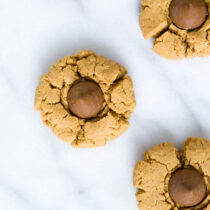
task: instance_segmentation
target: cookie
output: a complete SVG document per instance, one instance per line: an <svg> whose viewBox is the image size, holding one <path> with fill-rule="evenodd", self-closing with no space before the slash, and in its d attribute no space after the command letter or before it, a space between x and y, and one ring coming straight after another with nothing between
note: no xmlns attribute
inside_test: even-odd
<svg viewBox="0 0 210 210"><path fill-rule="evenodd" d="M139 203L138 206L140 210L176 210L180 209L193 210L206 210L210 209L210 141L200 138L189 138L184 143L181 152L178 151L172 143L163 143L152 147L149 151L144 153L145 161L138 161L134 170L134 185L137 189L136 198Z"/></svg>
<svg viewBox="0 0 210 210"><path fill-rule="evenodd" d="M102 56L97 56L94 52L84 50L74 55L65 57L53 64L48 73L44 74L41 78L36 91L35 102L35 110L40 111L43 123L51 129L55 135L65 142L70 144L74 147L84 147L91 148L105 145L107 141L111 141L115 139L128 129L130 125L128 120L135 107L135 100L132 81L130 77L125 75L128 73L124 67Z"/></svg>
<svg viewBox="0 0 210 210"><path fill-rule="evenodd" d="M184 58L201 57L210 55L210 18L209 14L210 10L210 0L159 0L155 1L147 0L142 0L141 5L141 12L139 18L140 27L142 31L143 35L145 39L155 38L153 49L154 52L167 59L171 59L175 60Z"/></svg>

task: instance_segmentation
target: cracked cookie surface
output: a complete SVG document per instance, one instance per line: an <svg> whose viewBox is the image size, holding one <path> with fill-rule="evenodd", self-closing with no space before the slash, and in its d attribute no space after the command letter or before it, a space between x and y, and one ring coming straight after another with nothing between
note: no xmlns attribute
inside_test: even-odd
<svg viewBox="0 0 210 210"><path fill-rule="evenodd" d="M201 57L210 55L210 14L207 19L203 25L197 29L190 31L180 29L175 26L172 22L169 16L169 7L172 0L159 0L155 1L149 0L142 0L141 5L141 12L139 17L139 21L142 32L145 39L155 38L153 49L154 52L167 59L171 59L175 60L184 58L184 57L188 58L195 57ZM208 12L210 13L210 0L204 0L208 7Z"/></svg>
<svg viewBox="0 0 210 210"><path fill-rule="evenodd" d="M86 147L91 148L105 145L107 141L110 141L115 139L128 129L130 125L128 121L127 121L135 107L135 99L133 89L133 85L130 77L126 76L127 72L124 67L102 56L97 56L94 52L84 50L72 56L67 56L61 59L51 66L50 71L42 76L36 91L35 102L35 110L40 111L43 123L51 129L55 135L65 142L70 143L74 147ZM98 84L103 92L105 101L103 105L103 108L97 116L97 117L90 119L82 119L75 116L69 111L67 99L68 92L72 85L79 81L84 79L93 81Z"/></svg>
<svg viewBox="0 0 210 210"><path fill-rule="evenodd" d="M181 152L179 152L172 143L163 143L152 147L149 151L144 153L145 161L138 161L135 167L134 172L134 185L137 189L136 198L139 203L138 205L139 209L144 210L180 210L178 209L187 210L210 210L210 141L200 138L188 138L186 142L184 142ZM184 208L175 203L171 198L168 191L168 184L170 179L173 172L181 168L191 168L191 167L195 168L203 177L205 181L207 188L207 192L204 200L199 204L193 207Z"/></svg>

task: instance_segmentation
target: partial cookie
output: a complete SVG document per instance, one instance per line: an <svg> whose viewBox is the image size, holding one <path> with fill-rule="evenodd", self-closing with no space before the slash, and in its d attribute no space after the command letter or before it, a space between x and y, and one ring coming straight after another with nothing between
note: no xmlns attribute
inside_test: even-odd
<svg viewBox="0 0 210 210"><path fill-rule="evenodd" d="M104 146L107 142L115 139L128 129L130 125L128 120L135 107L135 99L133 89L133 85L130 77L126 76L127 72L125 68L118 64L102 56L98 56L91 51L87 51L83 50L73 56L67 56L54 63L47 74L43 75L37 88L35 99L35 110L40 111L43 123L52 129L53 133L65 142L70 143L74 147L91 147Z"/></svg>
<svg viewBox="0 0 210 210"><path fill-rule="evenodd" d="M163 57L167 59L171 59L175 60L184 58L197 57L197 56L201 57L210 55L210 15L208 15L210 11L210 1L208 0L202 1L204 0L159 0L155 1L147 0L142 0L141 5L141 12L139 17L139 21L142 32L145 39L155 38L153 50L158 54Z"/></svg>
<svg viewBox="0 0 210 210"><path fill-rule="evenodd" d="M194 167L198 170L202 170L202 174L203 172L205 175L210 177L210 142L209 140L205 140L201 138L189 138L183 145L182 151L182 155L184 162L185 165L190 165Z"/></svg>
<svg viewBox="0 0 210 210"><path fill-rule="evenodd" d="M145 161L138 161L134 170L134 185L137 189L136 198L139 203L138 206L140 210L167 210L176 209L203 210L208 210L210 206L210 156L210 141L200 138L189 138L183 145L182 151L179 153L178 151L172 143L164 143L154 146L147 152L144 153Z"/></svg>

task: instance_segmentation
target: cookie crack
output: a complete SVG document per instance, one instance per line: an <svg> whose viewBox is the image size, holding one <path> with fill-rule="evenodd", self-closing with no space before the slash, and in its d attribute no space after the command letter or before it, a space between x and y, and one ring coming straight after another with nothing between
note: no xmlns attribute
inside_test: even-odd
<svg viewBox="0 0 210 210"><path fill-rule="evenodd" d="M78 145L78 141L80 140L79 137L80 136L82 131L84 131L84 128L85 124L81 125L80 124L80 128L76 135L75 140L73 140L77 143L74 143ZM84 138L84 135L83 136Z"/></svg>
<svg viewBox="0 0 210 210"><path fill-rule="evenodd" d="M142 5L141 8L142 12L143 11L147 8L151 8L150 7L149 5Z"/></svg>
<svg viewBox="0 0 210 210"><path fill-rule="evenodd" d="M152 161L161 165L165 166L166 169L169 174L170 171L167 166L167 164L162 163L159 161L155 159L151 158L152 157L148 154L147 154L149 158L147 161L149 162Z"/></svg>
<svg viewBox="0 0 210 210"><path fill-rule="evenodd" d="M181 36L178 32L174 31L171 29L170 30L170 25L168 29L169 32L178 36L181 38L185 45L185 51L184 55L186 58L187 51L189 47L190 49L189 44L187 41L187 34L185 37ZM174 47L174 51L176 51L176 55L179 56L175 48Z"/></svg>

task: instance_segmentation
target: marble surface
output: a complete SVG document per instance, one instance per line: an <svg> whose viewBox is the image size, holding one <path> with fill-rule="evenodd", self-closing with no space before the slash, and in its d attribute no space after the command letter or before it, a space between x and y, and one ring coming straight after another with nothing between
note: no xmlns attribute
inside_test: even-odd
<svg viewBox="0 0 210 210"><path fill-rule="evenodd" d="M210 139L210 57L178 61L169 61L161 58L152 52L152 40L147 41L143 39L138 24L138 15L140 8L140 0L38 0L34 1L22 0L1 0L0 13L0 99L0 190L0 209L7 210L137 210L137 203L135 199L135 190L132 184L133 169L137 160L141 158L143 152L158 143L165 141L173 141L178 148L187 136L201 136ZM126 67L134 82L137 107L130 120L131 126L129 130L117 140L109 143L106 147L94 149L74 149L57 139L48 128L42 125L39 113L34 111L33 107L35 90L41 75L47 71L52 63L63 56L75 53L81 49L90 49L120 63Z"/></svg>

